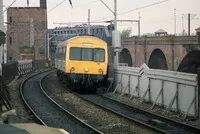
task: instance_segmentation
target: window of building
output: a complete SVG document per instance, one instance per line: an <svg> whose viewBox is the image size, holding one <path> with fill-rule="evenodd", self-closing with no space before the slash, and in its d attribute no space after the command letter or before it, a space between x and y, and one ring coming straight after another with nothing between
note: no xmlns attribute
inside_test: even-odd
<svg viewBox="0 0 200 134"><path fill-rule="evenodd" d="M12 17L10 15L9 20L9 22L12 23Z"/></svg>
<svg viewBox="0 0 200 134"><path fill-rule="evenodd" d="M9 44L12 45L12 37L9 37Z"/></svg>

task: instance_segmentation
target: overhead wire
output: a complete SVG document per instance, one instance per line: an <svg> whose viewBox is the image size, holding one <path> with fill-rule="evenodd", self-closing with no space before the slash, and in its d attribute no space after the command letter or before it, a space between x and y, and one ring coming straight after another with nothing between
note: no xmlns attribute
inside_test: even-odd
<svg viewBox="0 0 200 134"><path fill-rule="evenodd" d="M121 15L134 11L145 8L160 4L166 2L170 0L164 0L162 1L161 1L147 5L137 8L133 9L123 12L117 14L118 16ZM103 18L91 21L91 23L95 23L96 21L103 20L113 17L114 16L106 16L108 17L103 17ZM51 11L56 8L65 1L66 0L63 1L56 6L49 11ZM100 0L94 0L90 2L87 4L92 3L99 1ZM73 8L80 7L81 7L81 6L77 6Z"/></svg>
<svg viewBox="0 0 200 134"><path fill-rule="evenodd" d="M82 6L94 3L100 0L93 0L85 4L73 7L74 8L82 7ZM58 4L54 7L49 10L48 13L57 8L57 7L65 2L65 0L64 0Z"/></svg>
<svg viewBox="0 0 200 134"><path fill-rule="evenodd" d="M118 14L119 15L121 15L134 11L145 8L149 7L163 3L168 1L170 0L165 0L158 2L144 6L137 8L126 11Z"/></svg>
<svg viewBox="0 0 200 134"><path fill-rule="evenodd" d="M151 22L143 22L143 24L147 24L158 23L170 22L174 20L176 18L170 18L172 19L164 20L157 20L159 21L154 20ZM181 17L176 17L177 20L181 19Z"/></svg>
<svg viewBox="0 0 200 134"><path fill-rule="evenodd" d="M170 0L165 0L158 2L147 5L137 8L133 9L123 12L117 14L117 16L121 15L134 11L145 8L156 5L169 1ZM100 19L94 20L95 21L104 20L112 17L114 16L106 16L108 17L104 17Z"/></svg>
<svg viewBox="0 0 200 134"><path fill-rule="evenodd" d="M125 14L130 12L137 11L137 10L149 7L163 3L168 1L170 0L164 0L162 1L161 1L147 5L139 7L139 8L132 9L124 12L118 13L117 16ZM91 23L95 23L96 21L103 20L113 17L114 16L106 16L108 17L103 17L103 18L91 21ZM48 11L48 13L55 9L56 8L60 5L64 3L66 1L64 0L62 1L54 7ZM100 0L94 0L88 3L87 4L87 5L91 3L94 3ZM73 7L75 8L84 6L82 5L78 6ZM168 19L167 21L169 21Z"/></svg>
<svg viewBox="0 0 200 134"><path fill-rule="evenodd" d="M64 0L62 1L54 7L49 10L48 13L52 11L53 10L66 1L67 0Z"/></svg>
<svg viewBox="0 0 200 134"><path fill-rule="evenodd" d="M84 4L73 7L73 8L77 8L82 7L86 5L98 2L100 0L93 0L89 2Z"/></svg>
<svg viewBox="0 0 200 134"><path fill-rule="evenodd" d="M3 12L2 14L4 14L7 10L7 9L13 5L17 0L14 0Z"/></svg>

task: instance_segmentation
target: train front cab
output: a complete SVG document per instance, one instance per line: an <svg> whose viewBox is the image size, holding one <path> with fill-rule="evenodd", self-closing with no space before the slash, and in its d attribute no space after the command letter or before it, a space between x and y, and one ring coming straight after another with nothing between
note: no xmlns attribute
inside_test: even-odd
<svg viewBox="0 0 200 134"><path fill-rule="evenodd" d="M92 87L96 92L96 85L100 82L104 81L106 79L107 75L108 59L107 44L103 41L94 37L82 38L81 37L73 40L68 41L67 47L66 66L66 73L69 74L70 79L75 82L75 83L76 88L87 87L85 88Z"/></svg>

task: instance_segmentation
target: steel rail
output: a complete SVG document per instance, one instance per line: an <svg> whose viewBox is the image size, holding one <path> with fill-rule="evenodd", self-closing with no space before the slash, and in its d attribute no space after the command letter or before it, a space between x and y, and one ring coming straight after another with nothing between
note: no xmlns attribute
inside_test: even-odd
<svg viewBox="0 0 200 134"><path fill-rule="evenodd" d="M96 133L100 134L104 134L98 130L90 125L86 123L74 115L70 112L68 111L60 105L47 94L44 90L43 85L42 87L42 82L47 76L51 74L50 72L49 74L48 74L42 78L40 83L40 87L43 93L56 105L62 110L64 111L71 116L80 122L87 127L91 129Z"/></svg>
<svg viewBox="0 0 200 134"><path fill-rule="evenodd" d="M101 105L96 104L98 103L93 102L88 99L87 100L84 96L83 98L83 95L76 93L78 92L73 91L66 86L67 85L59 81L62 86L66 88L66 90L67 90L75 95L80 98L91 104L103 109L109 112L111 112L116 115L122 117L123 117L129 120L130 121L132 121L139 124L140 125L147 127L152 130L157 132L166 133L166 134L168 133L162 130L152 126L144 123L140 121L136 120L133 119L127 116L121 114L116 111L115 111L111 109L109 109Z"/></svg>
<svg viewBox="0 0 200 134"><path fill-rule="evenodd" d="M25 98L23 92L23 88L26 82L31 78L37 75L40 75L38 74L42 72L38 72L36 73L35 73L29 76L22 81L19 88L20 92L20 95L25 104L31 112L38 120L39 122L45 126L47 126L47 125L35 112L28 103ZM50 70L46 70L41 73L43 73L47 71L48 71Z"/></svg>
<svg viewBox="0 0 200 134"><path fill-rule="evenodd" d="M133 109L142 113L143 114L150 116L151 116L155 119L159 120L165 123L171 124L172 126L172 124L183 129L191 131L195 133L200 133L200 128L195 127L184 123L179 122L169 118L159 115L155 113L153 113L143 109L129 105L125 103L121 102L117 100L106 96L102 94L97 94L101 96L101 97L105 97L103 98L108 99L120 105L124 105L123 106L128 108L129 109Z"/></svg>
<svg viewBox="0 0 200 134"><path fill-rule="evenodd" d="M46 70L48 71L43 71L42 74L44 75L46 75L42 77L39 83L39 87L41 88L41 91L43 95L47 95L46 97L47 97L46 99L52 103L53 103L54 106L58 108L68 116L77 122L79 122L80 125L81 123L83 127L80 127L79 125L80 130L84 130L84 134L86 130L86 133L94 133L101 134L103 133L94 128L89 127L89 125L88 125L84 122L79 119L71 114L56 103L45 93L42 87L42 80L45 79L43 78L49 74L53 73L51 71L53 70ZM43 116L37 114L34 109L30 106L28 102L24 96L23 91L24 86L27 81L32 78L36 76L41 75L41 74L37 73L35 74L34 74L30 76L24 80L23 81L20 86L20 93L22 98L26 105L33 114L43 125L48 126L47 124L41 117L43 117ZM74 130L70 130L68 131L72 131ZM43 73L48 73L46 74ZM40 117L38 116L42 116ZM72 124L71 122L70 124ZM47 116L48 118L48 115Z"/></svg>
<svg viewBox="0 0 200 134"><path fill-rule="evenodd" d="M166 133L183 133L187 134L192 133L200 133L200 129L193 126L175 121L166 117L155 114L148 111L144 110L131 106L125 104L116 100L112 99L100 94L97 94L100 96L110 100L112 102L127 108L129 110L133 111L134 114L134 112L140 116L146 116L146 119L150 121L149 122L145 122L137 118L134 119L134 117L128 116L120 112L114 110L102 105L100 105L91 100L87 99L88 98L83 96L85 95L81 95L71 90L68 90L71 92L80 98L81 98L90 103L107 110L133 121L143 125L159 132ZM68 88L66 85L60 82L62 85Z"/></svg>
<svg viewBox="0 0 200 134"><path fill-rule="evenodd" d="M200 129L189 125L172 120L166 117L160 116L156 114L149 112L145 110L140 109L133 107L130 106L113 99L103 96L104 95L98 94L98 95L113 101L114 102L120 105L122 105L128 108L128 109L132 109L132 112L135 108L135 110L140 112L144 114L149 116L153 116L154 117L150 119L152 119L151 122L147 123L145 123L137 119L135 119L132 117L130 117L119 112L108 108L104 106L98 104L92 101L91 101L82 95L79 94L71 90L69 90L77 96L81 98L90 103L107 110L112 112L116 114L126 118L130 120L138 123L145 126L150 128L156 131L164 133L172 133L176 131L186 131L185 133L187 134L191 132L194 133L200 133ZM161 127L156 126L155 124L159 125L163 125L162 123L169 126L174 129L167 130ZM61 83L63 86L68 87L65 84ZM153 124L155 125L152 125Z"/></svg>

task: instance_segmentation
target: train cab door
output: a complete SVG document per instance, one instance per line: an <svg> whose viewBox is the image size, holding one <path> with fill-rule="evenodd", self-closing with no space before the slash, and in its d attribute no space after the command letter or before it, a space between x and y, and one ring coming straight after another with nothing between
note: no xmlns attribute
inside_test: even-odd
<svg viewBox="0 0 200 134"><path fill-rule="evenodd" d="M61 69L64 73L65 72L66 62L66 46L63 46L62 49L62 56L61 65Z"/></svg>

